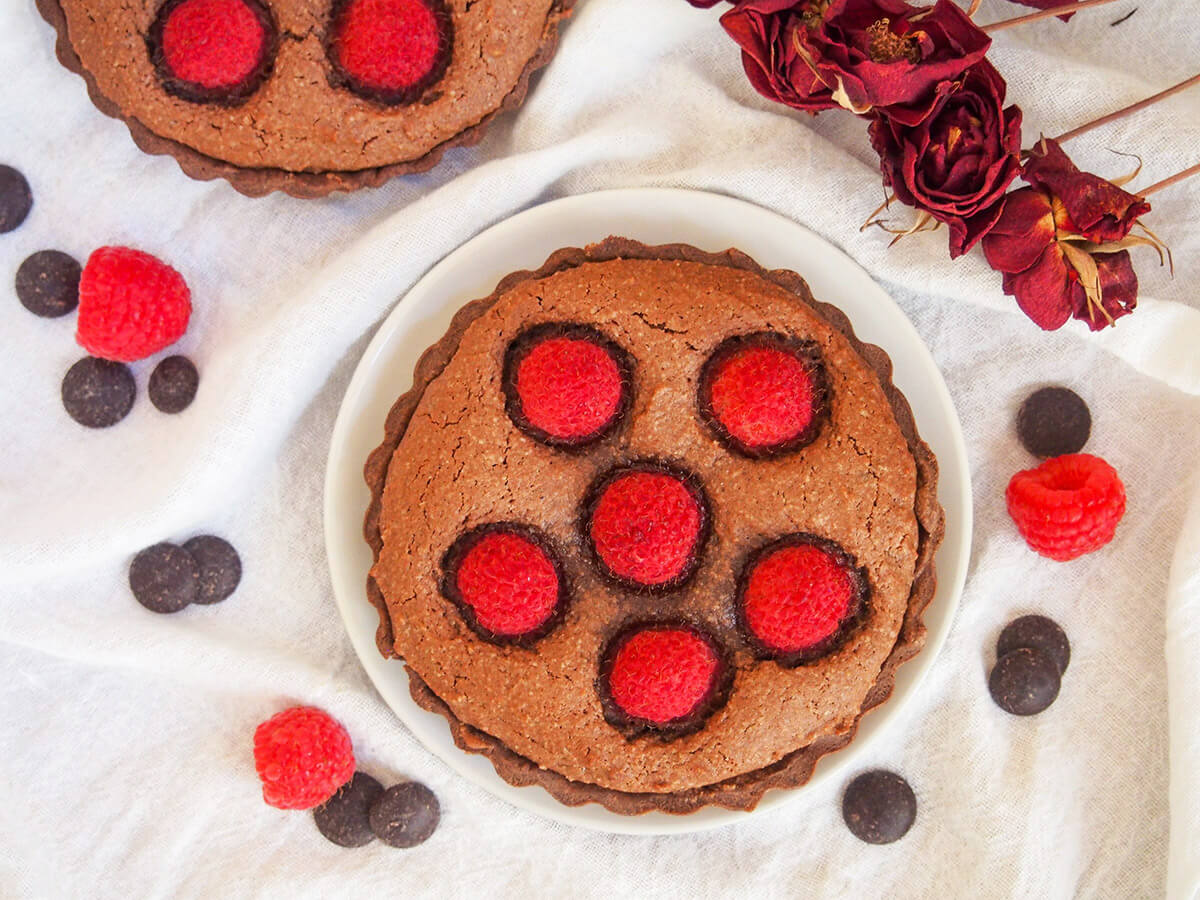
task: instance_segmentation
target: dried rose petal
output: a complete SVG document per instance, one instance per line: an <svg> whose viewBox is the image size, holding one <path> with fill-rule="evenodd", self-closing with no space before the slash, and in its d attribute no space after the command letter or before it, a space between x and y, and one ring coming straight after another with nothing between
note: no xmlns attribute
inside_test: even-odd
<svg viewBox="0 0 1200 900"><path fill-rule="evenodd" d="M990 267L1002 273L1020 273L1036 263L1046 247L1055 240L1056 233L1050 200L1042 193L1032 188L1022 188L1005 196L1001 215L993 228L982 240L982 247Z"/></svg>
<svg viewBox="0 0 1200 900"><path fill-rule="evenodd" d="M745 0L721 16L721 24L742 50L743 65L748 78L759 93L766 97L794 108L814 113L837 106L831 92L797 50L796 36L799 31L806 30L810 21L819 16L818 3L792 0Z"/></svg>
<svg viewBox="0 0 1200 900"><path fill-rule="evenodd" d="M1076 272L1068 266L1056 242L1046 244L1034 265L1019 273L1005 273L1003 279L1003 291L1014 296L1021 310L1043 330L1054 330L1064 325L1073 314L1086 305L1086 295Z"/></svg>

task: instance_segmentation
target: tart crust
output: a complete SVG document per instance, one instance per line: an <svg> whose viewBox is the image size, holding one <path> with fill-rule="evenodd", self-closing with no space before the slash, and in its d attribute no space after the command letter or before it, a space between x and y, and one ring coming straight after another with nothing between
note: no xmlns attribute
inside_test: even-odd
<svg viewBox="0 0 1200 900"><path fill-rule="evenodd" d="M500 282L493 294L462 307L444 337L423 354L415 369L413 387L396 401L386 421L384 442L369 456L363 473L373 496L364 521L364 534L378 562L383 547L380 520L389 465L424 392L452 359L467 328L516 285L589 263L616 260L678 260L747 271L789 291L845 337L858 356L874 371L916 466L915 516L917 527L917 547L912 586L898 636L851 724L834 733L824 734L773 763L714 783L668 792L628 792L570 779L513 751L504 742L458 718L409 665L410 692L418 706L446 717L455 743L465 751L486 755L502 778L515 786L540 785L559 801L571 807L594 801L619 814L639 814L654 810L683 814L711 805L740 810L752 810L769 789L798 787L808 781L819 758L851 742L862 714L884 702L892 694L896 669L922 649L926 631L921 619L937 584L932 557L944 534L944 513L936 499L937 461L918 434L909 404L891 382L892 362L881 348L858 341L846 316L834 306L815 301L800 275L786 270L767 271L737 249L711 254L683 244L652 247L617 236L585 248L565 248L551 255L539 270L512 273ZM376 638L382 656L396 658L392 621L382 592L374 577L367 578L367 596L381 616Z"/></svg>
<svg viewBox="0 0 1200 900"><path fill-rule="evenodd" d="M348 170L301 171L281 168L240 166L201 152L185 143L158 134L136 117L123 111L119 105L102 91L95 77L84 65L69 36L67 17L60 0L35 0L36 9L56 31L56 54L62 66L83 78L94 106L106 115L124 122L137 146L146 154L171 156L189 178L205 181L222 178L244 196L259 197L277 191L302 199L320 198L336 191L352 191L367 187L379 187L395 176L425 172L435 167L449 148L473 146L481 140L495 117L519 107L525 99L533 74L549 62L556 52L560 22L569 16L576 0L553 0L545 22L540 44L523 69L515 84L494 109L477 122L415 158L372 167Z"/></svg>

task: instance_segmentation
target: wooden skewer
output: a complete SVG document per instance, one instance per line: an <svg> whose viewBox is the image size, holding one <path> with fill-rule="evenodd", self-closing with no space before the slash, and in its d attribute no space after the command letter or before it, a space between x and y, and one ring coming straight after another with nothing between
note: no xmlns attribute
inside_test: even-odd
<svg viewBox="0 0 1200 900"><path fill-rule="evenodd" d="M1200 162L1171 176L1153 184L1146 188L1135 193L1139 196L1144 197L1170 186L1187 178L1200 173Z"/></svg>
<svg viewBox="0 0 1200 900"><path fill-rule="evenodd" d="M1058 15L1062 15L1114 2L1114 0L1078 0L1072 2L1042 10L1018 17L997 22L981 27L984 32L991 33Z"/></svg>
<svg viewBox="0 0 1200 900"><path fill-rule="evenodd" d="M1079 126L1055 138L1057 142L1062 143L1098 127L1138 111L1156 103L1174 94L1200 83L1200 73L1149 97L1104 116Z"/></svg>

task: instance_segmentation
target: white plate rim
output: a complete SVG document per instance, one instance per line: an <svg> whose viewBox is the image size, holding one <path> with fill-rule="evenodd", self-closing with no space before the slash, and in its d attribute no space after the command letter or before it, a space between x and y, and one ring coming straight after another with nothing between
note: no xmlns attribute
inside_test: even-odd
<svg viewBox="0 0 1200 900"><path fill-rule="evenodd" d="M528 208L485 229L447 255L420 278L386 316L361 357L345 393L331 435L324 488L324 532L335 599L353 647L382 699L425 747L462 776L510 804L556 821L605 832L643 835L687 833L739 822L788 802L849 767L872 746L918 690L947 637L967 573L972 529L972 497L965 443L950 394L931 354L899 307L852 258L804 226L750 202L720 194L677 188L622 188L564 197ZM655 812L629 818L593 805L565 807L540 787L515 787L502 780L484 757L463 752L453 743L446 720L417 706L408 693L408 679L401 662L380 657L374 640L378 616L364 595L371 554L362 536L362 519L370 496L361 474L367 454L382 440L384 419L392 401L410 385L417 356L443 333L451 315L469 301L488 294L505 274L523 268L536 269L554 249L599 241L611 233L653 244L683 242L714 252L735 246L769 268L791 268L805 276L817 298L843 309L862 340L878 344L893 358L895 383L911 402L920 433L939 458L939 498L947 513L947 534L935 557L939 584L924 618L928 633L924 651L899 669L892 699L863 717L856 739L844 749L822 758L808 784L795 790L770 790L752 813L708 807L684 817ZM404 341L423 327L433 338Z"/></svg>

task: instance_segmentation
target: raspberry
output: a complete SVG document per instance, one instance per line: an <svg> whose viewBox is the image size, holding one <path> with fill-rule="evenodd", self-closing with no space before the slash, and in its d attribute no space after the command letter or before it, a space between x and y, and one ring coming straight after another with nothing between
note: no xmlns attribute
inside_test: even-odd
<svg viewBox="0 0 1200 900"><path fill-rule="evenodd" d="M265 59L274 29L271 15L258 0L169 0L161 9L150 32L150 43L157 58L160 74L171 92L186 99L201 102L218 99L246 96L259 85L255 75L265 73Z"/></svg>
<svg viewBox="0 0 1200 900"><path fill-rule="evenodd" d="M125 247L102 247L91 254L83 270L79 286L77 342L94 356L115 361L130 362L144 358L165 348L180 338L186 330L191 310L189 289L179 273L151 255Z"/></svg>
<svg viewBox="0 0 1200 900"><path fill-rule="evenodd" d="M442 0L343 0L335 8L330 49L331 59L353 91L387 104L411 103L418 99L425 88L439 79L449 64L452 47L452 36L449 14Z"/></svg>
<svg viewBox="0 0 1200 900"><path fill-rule="evenodd" d="M691 716L715 693L723 663L719 652L712 639L690 626L657 624L633 627L617 637L606 651L602 679L613 704L627 718L657 726L677 724Z"/></svg>
<svg viewBox="0 0 1200 900"><path fill-rule="evenodd" d="M600 430L616 415L621 399L622 379L616 363L603 348L589 341L564 338L546 339L529 351L520 364L517 374L517 389L525 416L531 424L560 439L579 439Z"/></svg>
<svg viewBox="0 0 1200 900"><path fill-rule="evenodd" d="M719 436L737 452L754 457L773 455L802 447L815 438L824 414L827 390L823 371L815 343L767 332L730 338L721 344L705 364L701 374L700 405L702 414Z"/></svg>
<svg viewBox="0 0 1200 900"><path fill-rule="evenodd" d="M1072 454L1048 459L1036 468L1017 472L1011 480L1005 493L1008 511L1028 545L1041 555L1060 561L1068 561L1095 550L1111 541L1125 510L1126 498L1123 484L1113 467L1098 457L1087 454Z"/></svg>
<svg viewBox="0 0 1200 900"><path fill-rule="evenodd" d="M612 578L635 586L663 589L677 586L688 578L698 563L699 551L707 532L708 522L706 503L692 475L656 464L645 463L608 473L592 490L591 511L584 527L601 565Z"/></svg>
<svg viewBox="0 0 1200 900"><path fill-rule="evenodd" d="M810 534L795 534L781 538L756 553L745 567L739 592L739 618L760 655L776 659L787 665L798 665L823 656L840 646L860 616L865 600L865 578L850 556L834 543Z"/></svg>
<svg viewBox="0 0 1200 900"><path fill-rule="evenodd" d="M256 771L263 783L263 799L269 805L283 809L309 809L324 803L354 775L355 762L350 739L342 725L321 710L310 707L293 707L277 714L258 726L254 735L254 754Z"/></svg>
<svg viewBox="0 0 1200 900"><path fill-rule="evenodd" d="M532 531L518 526L502 524L483 527L461 538L452 549L447 561L448 592L467 618L484 631L488 637L516 638L530 635L545 626L555 613L559 604L562 583L555 563Z"/></svg>

